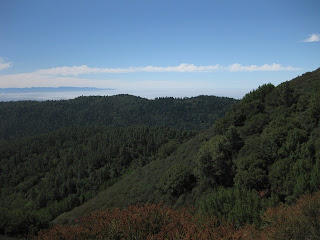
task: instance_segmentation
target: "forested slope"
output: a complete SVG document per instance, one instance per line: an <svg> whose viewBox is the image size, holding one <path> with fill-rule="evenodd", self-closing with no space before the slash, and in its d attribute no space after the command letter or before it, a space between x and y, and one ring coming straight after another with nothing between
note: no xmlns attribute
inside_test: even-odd
<svg viewBox="0 0 320 240"><path fill-rule="evenodd" d="M69 212L63 214L53 221L56 223L71 222L76 218L80 217L92 211L112 207L125 207L131 204L150 202L163 202L176 207L180 207L186 204L194 204L200 193L197 188L192 197L191 192L196 185L198 180L195 176L194 169L196 166L194 159L202 143L211 137L213 133L210 129L199 134L187 141L177 146L175 150L166 155L161 155L155 160L143 167L138 169L119 181L109 188L102 191L92 199Z"/></svg>
<svg viewBox="0 0 320 240"><path fill-rule="evenodd" d="M0 201L0 233L11 234L22 234L45 227L54 217L75 207L82 204L102 190L108 188L125 177L137 172L144 166L157 159L162 159L168 156L181 144L195 135L196 131L183 131L178 129L201 129L209 125L224 114L236 100L228 98L220 98L212 96L201 96L193 98L176 99L172 98L160 98L153 100L149 100L128 95L120 95L109 97L80 97L76 99L64 101L50 101L42 102L28 101L0 103L1 122L0 129L0 188L1 192Z"/></svg>
<svg viewBox="0 0 320 240"><path fill-rule="evenodd" d="M125 128L103 127L72 127L34 137L8 141L3 141L0 147L0 233L11 234L21 234L47 226L52 219L62 213L82 204L100 191L109 187L132 172L153 161L160 156L167 156L180 144L195 134L191 132L183 132L163 127L152 128L146 127L129 127Z"/></svg>
<svg viewBox="0 0 320 240"><path fill-rule="evenodd" d="M261 223L260 214L262 210L279 202L290 204L303 194L319 191L320 182L320 69L313 72L307 73L290 81L283 83L276 87L270 84L263 85L256 90L246 95L238 104L234 105L229 113L213 125L214 136L204 143L195 157L199 182L199 186L212 191L206 197L199 201L200 208L217 216L223 216L239 224L254 222L256 224Z"/></svg>
<svg viewBox="0 0 320 240"><path fill-rule="evenodd" d="M158 126L163 126L183 130L198 130L207 128L217 119L223 116L237 100L229 98L225 98L212 96L202 96L191 98L176 99L167 97L150 100L129 95L104 96L80 97L71 100L51 101L40 102L34 101L0 102L0 139L7 139L38 134L59 129L65 127L91 125L112 126L123 127L135 125Z"/></svg>
<svg viewBox="0 0 320 240"><path fill-rule="evenodd" d="M110 188L103 191L90 201L68 213L61 215L55 222L73 219L93 210L116 206L125 206L139 202L156 202L163 201L167 204L178 206L189 204L195 204L200 211L208 212L220 217L224 216L237 224L254 223L258 225L261 223L260 214L264 209L282 202L289 204L294 202L300 195L317 191L320 185L320 128L319 124L320 114L320 69L308 73L276 87L271 84L266 84L246 95L239 103L234 105L225 117L219 120L209 129L204 131L180 146L169 156L165 158L159 158L118 182Z"/></svg>

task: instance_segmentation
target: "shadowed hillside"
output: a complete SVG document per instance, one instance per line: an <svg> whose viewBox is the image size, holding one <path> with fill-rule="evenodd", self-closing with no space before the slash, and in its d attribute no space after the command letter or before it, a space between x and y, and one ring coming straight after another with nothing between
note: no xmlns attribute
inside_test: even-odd
<svg viewBox="0 0 320 240"><path fill-rule="evenodd" d="M94 125L125 127L135 125L158 126L163 126L183 130L197 130L204 129L212 125L214 121L223 116L237 100L229 98L225 98L212 96L202 96L191 98L176 99L174 98L158 98L154 100L150 100L129 95L119 95L115 96L78 97L72 100L50 101L41 102L31 101L5 102L0 102L0 139L6 139L38 134L59 129L63 127Z"/></svg>

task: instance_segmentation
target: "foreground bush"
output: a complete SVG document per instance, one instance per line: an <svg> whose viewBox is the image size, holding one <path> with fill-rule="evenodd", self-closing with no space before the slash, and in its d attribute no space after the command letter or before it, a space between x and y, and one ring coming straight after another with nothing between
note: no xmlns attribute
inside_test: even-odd
<svg viewBox="0 0 320 240"><path fill-rule="evenodd" d="M297 202L293 205L289 206L282 204L278 206L267 210L262 218L267 225L264 231L265 235L270 239L320 239L320 192L318 192L313 195L305 195L299 198Z"/></svg>
<svg viewBox="0 0 320 240"><path fill-rule="evenodd" d="M66 240L97 239L101 240L108 239L152 240L169 239L189 240L193 239L202 240L258 240L277 239L281 240L292 239L320 239L320 192L313 195L307 195L303 196L294 204L290 206L283 204L268 209L262 216L262 225L259 229L252 225L246 225L240 228L229 222L203 214L196 213L194 209L187 209L173 210L172 208L158 204L147 204L143 206L132 206L122 210L118 208L111 210L107 210L93 213L77 221L72 225L57 225L47 230L41 230L36 238L38 240Z"/></svg>
<svg viewBox="0 0 320 240"><path fill-rule="evenodd" d="M141 207L139 206L132 206L127 209L122 210L118 209L108 210L101 212L96 212L81 219L73 225L58 225L48 230L44 230L39 233L37 239L46 240L54 240L63 239L68 240L75 239L167 239L246 239L244 233L237 231L233 225L224 221L219 221L218 219L201 216L197 214L193 214L192 210L183 209L179 210L174 210L169 207L164 206L160 204L147 204Z"/></svg>

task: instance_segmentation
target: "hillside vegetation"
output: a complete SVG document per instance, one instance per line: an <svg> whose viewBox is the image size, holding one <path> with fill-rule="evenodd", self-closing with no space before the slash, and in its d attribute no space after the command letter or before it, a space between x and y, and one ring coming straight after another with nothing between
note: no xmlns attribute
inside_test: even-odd
<svg viewBox="0 0 320 240"><path fill-rule="evenodd" d="M299 198L297 202L291 206L282 204L277 207L270 208L263 213L262 217L264 226L260 227L249 225L238 227L230 222L205 214L198 214L195 209L185 208L175 210L169 207L158 204L146 204L142 206L131 206L126 209L122 209L116 208L111 210L97 211L78 219L75 225L57 225L47 230L41 231L36 239L39 240L58 240L63 239L70 240L99 239L103 240L116 239L151 239L155 240L170 239L224 240L241 240L300 239L320 239L320 192L313 195L305 195Z"/></svg>
<svg viewBox="0 0 320 240"><path fill-rule="evenodd" d="M289 82L284 83L276 87L271 84L266 84L246 95L241 102L235 104L225 117L219 120L210 128L202 132L187 142L183 143L168 157L157 159L108 188L89 201L73 210L58 217L54 222L65 222L81 216L91 211L116 206L124 207L139 202L163 202L176 207L191 204L195 205L199 210L220 217L224 217L240 226L247 223L261 224L260 214L267 208L281 203L292 204L301 194L312 193L318 190L320 185L320 129L319 125L320 113L320 70L311 73L307 73Z"/></svg>
<svg viewBox="0 0 320 240"><path fill-rule="evenodd" d="M180 144L195 134L191 132L183 132L163 127L154 128L144 127L129 127L125 128L103 127L74 127L53 132L34 137L3 142L0 147L0 187L1 191L0 204L0 232L8 234L22 234L32 230L45 227L56 216L85 202L101 190L109 187L135 170L153 161L158 157L163 157L168 155Z"/></svg>
<svg viewBox="0 0 320 240"><path fill-rule="evenodd" d="M151 162L168 156L182 143L194 136L197 132L178 130L183 128L199 129L209 125L218 117L223 115L235 100L234 99L205 96L181 99L165 98L150 100L127 95L121 95L110 97L82 97L67 101L58 101L36 102L29 101L0 103L0 107L3 118L1 128L4 132L0 141L0 187L1 193L0 200L0 234L14 235L18 234L22 235L48 226L49 222L62 213L68 211L90 199L103 189L108 189L117 182L132 174ZM153 127L149 127L145 125L160 125ZM34 136L29 136L37 133L42 134ZM53 132L49 130L59 128ZM22 138L17 136L28 136Z"/></svg>
<svg viewBox="0 0 320 240"><path fill-rule="evenodd" d="M226 98L211 96L202 96L190 98L177 99L168 97L149 100L144 98L127 95L118 95L114 96L104 96L80 97L71 100L51 101L40 102L34 101L0 102L0 139L9 139L26 136L35 135L65 127L94 125L123 127L135 125L141 125L153 127L162 126L183 130L198 130L207 128L213 124L215 120L223 116L237 100L230 98Z"/></svg>

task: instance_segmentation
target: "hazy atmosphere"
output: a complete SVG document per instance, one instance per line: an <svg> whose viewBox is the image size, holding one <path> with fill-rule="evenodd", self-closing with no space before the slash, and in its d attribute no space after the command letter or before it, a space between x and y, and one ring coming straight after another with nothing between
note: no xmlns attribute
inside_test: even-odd
<svg viewBox="0 0 320 240"><path fill-rule="evenodd" d="M150 98L165 96L179 97L203 95L213 95L240 98L249 91L269 82L275 85L293 78L305 72L315 70L320 64L319 52L320 46L320 2L315 0L297 1L171 1L167 0L161 1L47 1L33 0L29 1L3 0L0 5L0 100L5 101L12 100L35 99L39 100L72 98L82 95L110 95L125 93ZM3 88L30 88L34 87L79 87L79 91L60 91L56 89L36 92L25 89L20 92L13 93ZM83 86L114 90L82 90Z"/></svg>

